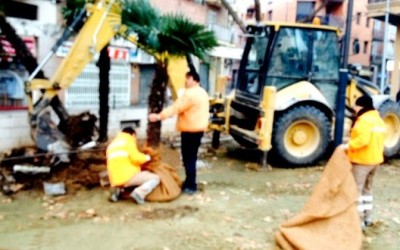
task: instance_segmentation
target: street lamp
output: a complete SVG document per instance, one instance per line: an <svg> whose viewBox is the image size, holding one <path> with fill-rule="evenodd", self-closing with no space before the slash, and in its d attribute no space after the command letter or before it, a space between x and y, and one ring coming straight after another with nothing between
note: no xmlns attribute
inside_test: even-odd
<svg viewBox="0 0 400 250"><path fill-rule="evenodd" d="M385 22L384 36L383 47L383 51L381 67L380 89L381 92L385 91L384 90L385 81L387 77L386 65L386 61L387 53L386 46L388 42L388 24L389 18L390 4L390 0L386 0Z"/></svg>

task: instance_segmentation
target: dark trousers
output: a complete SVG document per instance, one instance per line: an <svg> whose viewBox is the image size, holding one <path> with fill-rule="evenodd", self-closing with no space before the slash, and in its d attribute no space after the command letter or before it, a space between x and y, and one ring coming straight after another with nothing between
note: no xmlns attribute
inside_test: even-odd
<svg viewBox="0 0 400 250"><path fill-rule="evenodd" d="M196 191L197 190L196 177L196 166L198 150L201 143L201 139L204 133L202 132L181 132L181 150L183 162L185 168L186 178L183 184L182 189L188 189Z"/></svg>

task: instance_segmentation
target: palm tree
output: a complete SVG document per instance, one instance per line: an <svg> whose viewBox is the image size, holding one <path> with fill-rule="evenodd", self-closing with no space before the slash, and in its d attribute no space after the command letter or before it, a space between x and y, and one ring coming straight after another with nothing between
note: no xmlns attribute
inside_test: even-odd
<svg viewBox="0 0 400 250"><path fill-rule="evenodd" d="M167 70L168 64L168 60L172 57L183 57L189 54L196 56L201 59L205 59L207 51L217 46L217 40L213 32L207 30L205 26L194 23L182 15L178 14L172 14L162 15L155 9L151 5L147 0L127 0L123 2L122 19L122 23L128 27L126 35L132 32L136 33L138 38L138 47L142 49L155 57L156 61L156 71L153 79L148 102L148 113L157 113L161 111L164 105L166 91L168 80L168 74ZM147 145L154 148L158 147L160 143L161 129L161 121L154 123L148 123L147 128Z"/></svg>
<svg viewBox="0 0 400 250"><path fill-rule="evenodd" d="M99 69L99 136L98 141L103 142L107 141L108 137L108 129L109 103L110 84L109 75L111 63L110 58L108 54L108 44L101 50L100 54L99 59L96 65ZM67 0L64 7L62 9L63 16L66 22L66 25L70 25L76 16L78 16L80 12L85 6L88 3L94 3L94 0ZM76 32L84 25L83 21L80 26L79 24Z"/></svg>

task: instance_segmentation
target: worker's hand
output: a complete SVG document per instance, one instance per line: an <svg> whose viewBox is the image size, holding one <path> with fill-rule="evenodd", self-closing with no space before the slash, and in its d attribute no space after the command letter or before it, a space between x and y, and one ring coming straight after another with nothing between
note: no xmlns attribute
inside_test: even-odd
<svg viewBox="0 0 400 250"><path fill-rule="evenodd" d="M150 113L148 117L149 121L151 122L155 122L160 121L160 115L155 113Z"/></svg>
<svg viewBox="0 0 400 250"><path fill-rule="evenodd" d="M344 151L347 151L349 147L349 145L347 144L342 144L338 146L338 148Z"/></svg>
<svg viewBox="0 0 400 250"><path fill-rule="evenodd" d="M146 162L150 161L151 160L151 156L150 155L146 155Z"/></svg>

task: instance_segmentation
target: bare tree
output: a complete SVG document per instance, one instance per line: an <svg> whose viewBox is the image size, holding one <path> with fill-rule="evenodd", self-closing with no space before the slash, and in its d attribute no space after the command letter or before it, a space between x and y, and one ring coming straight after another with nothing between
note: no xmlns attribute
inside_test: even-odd
<svg viewBox="0 0 400 250"><path fill-rule="evenodd" d="M261 12L260 1L258 0L254 0L255 8L255 19L257 23L261 22L262 21L261 18Z"/></svg>
<svg viewBox="0 0 400 250"><path fill-rule="evenodd" d="M221 0L222 5L226 8L230 16L232 16L233 19L235 23L239 26L243 33L246 33L246 26L243 21L243 20L239 18L238 14L233 10L231 6L227 0Z"/></svg>

